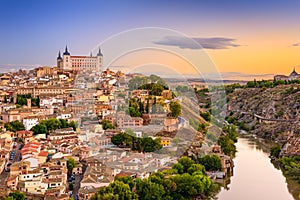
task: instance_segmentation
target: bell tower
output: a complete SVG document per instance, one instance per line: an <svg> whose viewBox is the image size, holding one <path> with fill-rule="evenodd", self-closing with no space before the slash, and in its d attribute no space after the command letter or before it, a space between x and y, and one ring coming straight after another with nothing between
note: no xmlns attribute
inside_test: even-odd
<svg viewBox="0 0 300 200"><path fill-rule="evenodd" d="M68 48L66 45L65 52L63 54L63 69L66 70L72 70L72 65L70 53L68 52Z"/></svg>

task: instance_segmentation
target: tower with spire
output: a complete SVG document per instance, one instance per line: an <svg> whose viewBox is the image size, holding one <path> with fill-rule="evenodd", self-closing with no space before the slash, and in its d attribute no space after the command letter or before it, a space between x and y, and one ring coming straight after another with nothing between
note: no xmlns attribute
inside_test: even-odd
<svg viewBox="0 0 300 200"><path fill-rule="evenodd" d="M97 54L97 64L98 62L97 70L99 70L99 71L103 69L103 55L101 51L101 50L100 46Z"/></svg>
<svg viewBox="0 0 300 200"><path fill-rule="evenodd" d="M69 53L68 48L66 44L65 51L63 54L63 69L66 70L72 70L72 64L70 52Z"/></svg>
<svg viewBox="0 0 300 200"><path fill-rule="evenodd" d="M57 59L57 65L58 69L62 69L63 65L63 59L62 59L60 51L59 51Z"/></svg>
<svg viewBox="0 0 300 200"><path fill-rule="evenodd" d="M289 76L289 80L299 80L300 79L300 75L296 72L296 68L294 66L294 68L290 75Z"/></svg>

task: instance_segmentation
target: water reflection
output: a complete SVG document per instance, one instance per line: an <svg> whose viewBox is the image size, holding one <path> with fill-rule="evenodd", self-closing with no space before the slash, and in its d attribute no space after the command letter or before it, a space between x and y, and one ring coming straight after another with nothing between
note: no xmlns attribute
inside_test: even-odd
<svg viewBox="0 0 300 200"><path fill-rule="evenodd" d="M238 151L234 160L235 164L234 171L234 175L230 179L230 184L226 187L221 189L220 193L217 195L216 199L223 200L294 200L293 196L289 192L287 186L286 180L281 171L275 168L271 162L268 156L268 151L270 144L265 143L265 145L258 140L254 140L248 137L240 137L237 144L237 149Z"/></svg>

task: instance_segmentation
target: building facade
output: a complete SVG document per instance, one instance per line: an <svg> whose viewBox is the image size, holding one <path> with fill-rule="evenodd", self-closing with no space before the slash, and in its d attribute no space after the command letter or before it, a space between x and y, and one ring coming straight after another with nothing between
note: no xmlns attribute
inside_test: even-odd
<svg viewBox="0 0 300 200"><path fill-rule="evenodd" d="M281 75L276 75L274 76L274 80L279 81L277 80L291 81L296 80L300 80L300 74L297 73L295 69L294 67L294 69L289 76Z"/></svg>
<svg viewBox="0 0 300 200"><path fill-rule="evenodd" d="M67 45L64 53L62 57L61 58L60 50L57 59L57 67L60 69L70 71L89 70L98 70L102 69L103 65L103 56L101 52L100 47L96 56L92 56L92 54L89 56L74 56L69 53L68 50Z"/></svg>

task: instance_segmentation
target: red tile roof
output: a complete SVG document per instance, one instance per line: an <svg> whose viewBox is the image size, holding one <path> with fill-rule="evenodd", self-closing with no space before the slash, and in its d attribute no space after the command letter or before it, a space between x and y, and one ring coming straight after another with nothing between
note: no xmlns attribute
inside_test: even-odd
<svg viewBox="0 0 300 200"><path fill-rule="evenodd" d="M46 151L41 151L38 155L38 156L47 157L48 156L48 152Z"/></svg>

